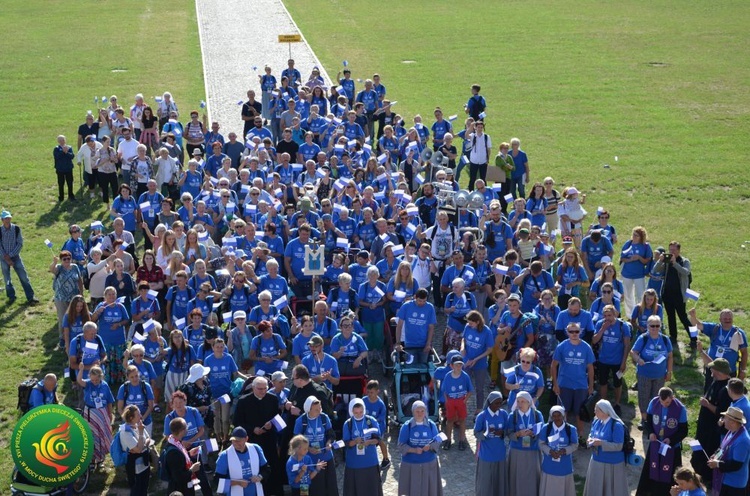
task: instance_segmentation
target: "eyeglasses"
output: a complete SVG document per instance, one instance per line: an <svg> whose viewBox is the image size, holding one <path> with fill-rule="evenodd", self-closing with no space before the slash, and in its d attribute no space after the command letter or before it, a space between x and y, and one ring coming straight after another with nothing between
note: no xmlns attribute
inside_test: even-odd
<svg viewBox="0 0 750 496"><path fill-rule="evenodd" d="M658 329L661 328L661 325L653 325L649 324L648 327L649 328L654 328Z"/></svg>
<svg viewBox="0 0 750 496"><path fill-rule="evenodd" d="M71 259L71 257L64 257L60 260L65 261L70 261Z"/></svg>
<svg viewBox="0 0 750 496"><path fill-rule="evenodd" d="M80 233L81 231L77 229L69 231L72 233L70 234L76 233Z"/></svg>
<svg viewBox="0 0 750 496"><path fill-rule="evenodd" d="M531 361L527 361L521 360L521 363L524 364L529 364L533 363Z"/></svg>
<svg viewBox="0 0 750 496"><path fill-rule="evenodd" d="M351 324L342 324L341 327L344 328L349 328L354 326Z"/></svg>
<svg viewBox="0 0 750 496"><path fill-rule="evenodd" d="M251 193L251 196L259 196L259 193Z"/></svg>
<svg viewBox="0 0 750 496"><path fill-rule="evenodd" d="M610 290L602 290L602 294L610 294L613 292Z"/></svg>

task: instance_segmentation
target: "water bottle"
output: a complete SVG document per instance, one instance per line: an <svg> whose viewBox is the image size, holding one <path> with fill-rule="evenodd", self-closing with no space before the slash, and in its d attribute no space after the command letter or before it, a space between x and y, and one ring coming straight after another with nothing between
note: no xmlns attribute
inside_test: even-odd
<svg viewBox="0 0 750 496"><path fill-rule="evenodd" d="M300 495L303 496L309 496L309 485L307 484L301 484L300 487Z"/></svg>

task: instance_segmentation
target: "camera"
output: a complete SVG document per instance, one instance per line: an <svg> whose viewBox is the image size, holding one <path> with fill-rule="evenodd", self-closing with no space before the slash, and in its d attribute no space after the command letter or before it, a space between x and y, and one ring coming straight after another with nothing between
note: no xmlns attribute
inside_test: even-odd
<svg viewBox="0 0 750 496"><path fill-rule="evenodd" d="M665 261L667 262L671 262L672 256L672 254L671 253L667 253L666 255L665 253Z"/></svg>

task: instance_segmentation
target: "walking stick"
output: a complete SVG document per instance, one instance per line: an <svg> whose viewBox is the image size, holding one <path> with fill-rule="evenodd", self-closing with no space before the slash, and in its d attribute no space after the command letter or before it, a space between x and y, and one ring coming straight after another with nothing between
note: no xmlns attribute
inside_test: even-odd
<svg viewBox="0 0 750 496"><path fill-rule="evenodd" d="M84 196L83 177L82 165L80 164L78 165L79 169L79 180L80 186L81 198L85 197Z"/></svg>

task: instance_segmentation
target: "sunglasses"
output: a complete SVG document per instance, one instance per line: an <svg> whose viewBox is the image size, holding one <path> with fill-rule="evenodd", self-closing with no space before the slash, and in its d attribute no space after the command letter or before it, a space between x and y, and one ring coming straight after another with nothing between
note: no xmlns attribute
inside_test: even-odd
<svg viewBox="0 0 750 496"><path fill-rule="evenodd" d="M230 198L230 195L222 195L222 198Z"/></svg>
<svg viewBox="0 0 750 496"><path fill-rule="evenodd" d="M661 328L661 325L648 325L649 328L657 328L655 329Z"/></svg>
<svg viewBox="0 0 750 496"><path fill-rule="evenodd" d="M64 257L60 260L67 261L71 260L71 257Z"/></svg>
<svg viewBox="0 0 750 496"><path fill-rule="evenodd" d="M602 294L610 294L613 292L608 290L604 290L603 289Z"/></svg>
<svg viewBox="0 0 750 496"><path fill-rule="evenodd" d="M567 331L568 334L580 334L580 331Z"/></svg>
<svg viewBox="0 0 750 496"><path fill-rule="evenodd" d="M251 193L251 196L259 196L259 193Z"/></svg>

